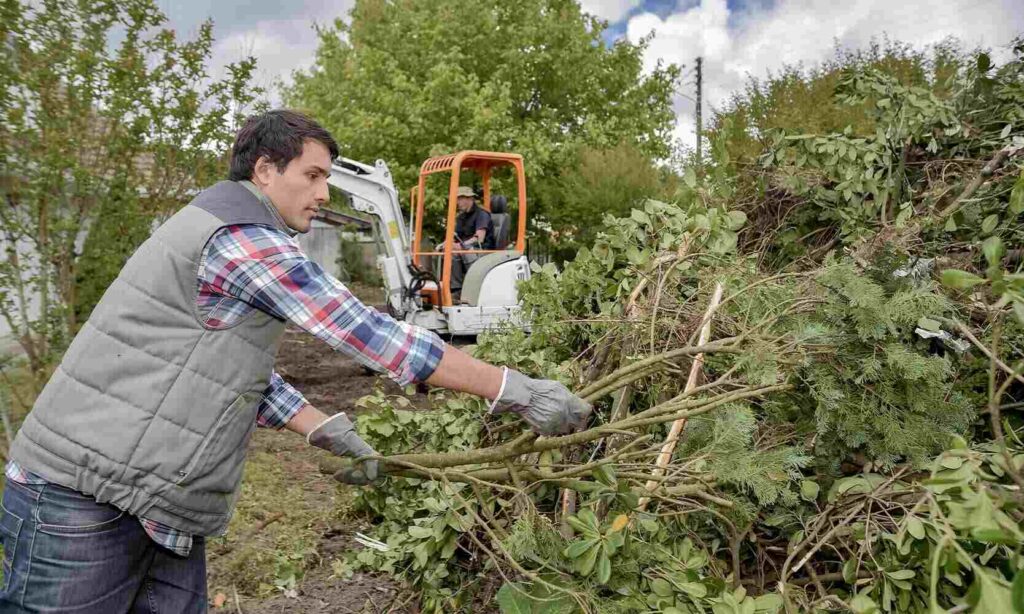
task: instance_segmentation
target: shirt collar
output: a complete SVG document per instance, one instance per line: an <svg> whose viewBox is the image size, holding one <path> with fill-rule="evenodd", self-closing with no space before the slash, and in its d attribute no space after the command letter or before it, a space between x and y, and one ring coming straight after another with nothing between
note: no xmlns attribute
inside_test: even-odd
<svg viewBox="0 0 1024 614"><path fill-rule="evenodd" d="M277 223L278 227L291 237L295 237L299 232L288 226L268 196L261 191L255 184L248 180L243 180L238 182L256 196L262 204L266 207Z"/></svg>

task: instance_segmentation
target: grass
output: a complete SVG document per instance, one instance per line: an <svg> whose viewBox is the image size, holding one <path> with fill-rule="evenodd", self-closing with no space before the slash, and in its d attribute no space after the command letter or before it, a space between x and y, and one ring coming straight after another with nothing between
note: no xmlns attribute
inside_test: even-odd
<svg viewBox="0 0 1024 614"><path fill-rule="evenodd" d="M262 598L295 588L307 570L321 563L317 548L323 534L344 521L350 507L351 495L337 486L333 479L318 472L317 461L322 452L307 446L302 438L293 433L260 430L254 436L246 466L240 498L226 536L208 540L208 580L211 597L220 591L229 596L235 590L244 595Z"/></svg>

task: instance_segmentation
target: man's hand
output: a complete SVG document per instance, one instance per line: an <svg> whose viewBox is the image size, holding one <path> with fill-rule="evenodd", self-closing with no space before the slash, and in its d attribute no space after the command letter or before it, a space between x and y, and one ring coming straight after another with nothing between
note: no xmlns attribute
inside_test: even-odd
<svg viewBox="0 0 1024 614"><path fill-rule="evenodd" d="M378 453L357 435L353 424L343 412L328 419L312 430L307 437L307 442L339 456L360 457ZM379 476L379 460L368 460L339 471L333 476L340 481L350 484L359 485L369 484L377 480Z"/></svg>
<svg viewBox="0 0 1024 614"><path fill-rule="evenodd" d="M519 414L530 426L533 431L541 435L551 435L564 434L584 428L591 412L592 408L587 402L571 393L563 384L550 380L532 379L514 370L506 368L501 392L492 406L491 413L498 414L512 412Z"/></svg>

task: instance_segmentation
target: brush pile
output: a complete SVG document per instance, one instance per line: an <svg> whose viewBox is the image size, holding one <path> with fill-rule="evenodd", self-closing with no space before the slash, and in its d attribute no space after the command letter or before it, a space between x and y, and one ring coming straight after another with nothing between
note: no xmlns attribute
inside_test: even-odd
<svg viewBox="0 0 1024 614"><path fill-rule="evenodd" d="M339 577L361 567L398 575L415 587L423 611L475 611L495 603L505 613L545 612L1010 612L1024 609L1024 441L1024 276L1021 272L1024 200L1024 47L1014 60L995 70L986 55L955 73L944 97L871 69L847 72L835 93L840 102L869 108L875 130L861 134L768 134L757 166L732 163L723 144L713 143L714 161L701 178L689 170L675 203L645 202L624 219L607 219L598 240L559 271L547 265L520 287L533 332L501 331L480 338L476 354L535 376L559 378L596 406L589 429L568 435L538 439L512 416L488 417L480 400L436 394L435 412L409 411L403 398L376 393L362 400L361 434L382 454L390 477L379 487L361 491L358 503L373 517L380 546L334 563Z"/></svg>

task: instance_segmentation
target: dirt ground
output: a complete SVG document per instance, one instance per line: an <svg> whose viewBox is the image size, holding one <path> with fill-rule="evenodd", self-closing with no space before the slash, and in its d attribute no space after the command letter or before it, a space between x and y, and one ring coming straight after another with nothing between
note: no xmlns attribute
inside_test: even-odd
<svg viewBox="0 0 1024 614"><path fill-rule="evenodd" d="M331 561L358 547L353 538L357 531L367 531L366 521L350 512L350 500L355 491L318 472L318 463L327 453L307 445L303 438L289 432L258 429L251 444L242 494L227 537L208 543L208 578L212 612L243 612L247 614L417 612L411 593L389 578L358 574L347 580L332 578ZM277 371L325 413L355 412L354 402L380 384L393 394L403 393L397 385L372 373L300 330L287 330L278 356Z"/></svg>

